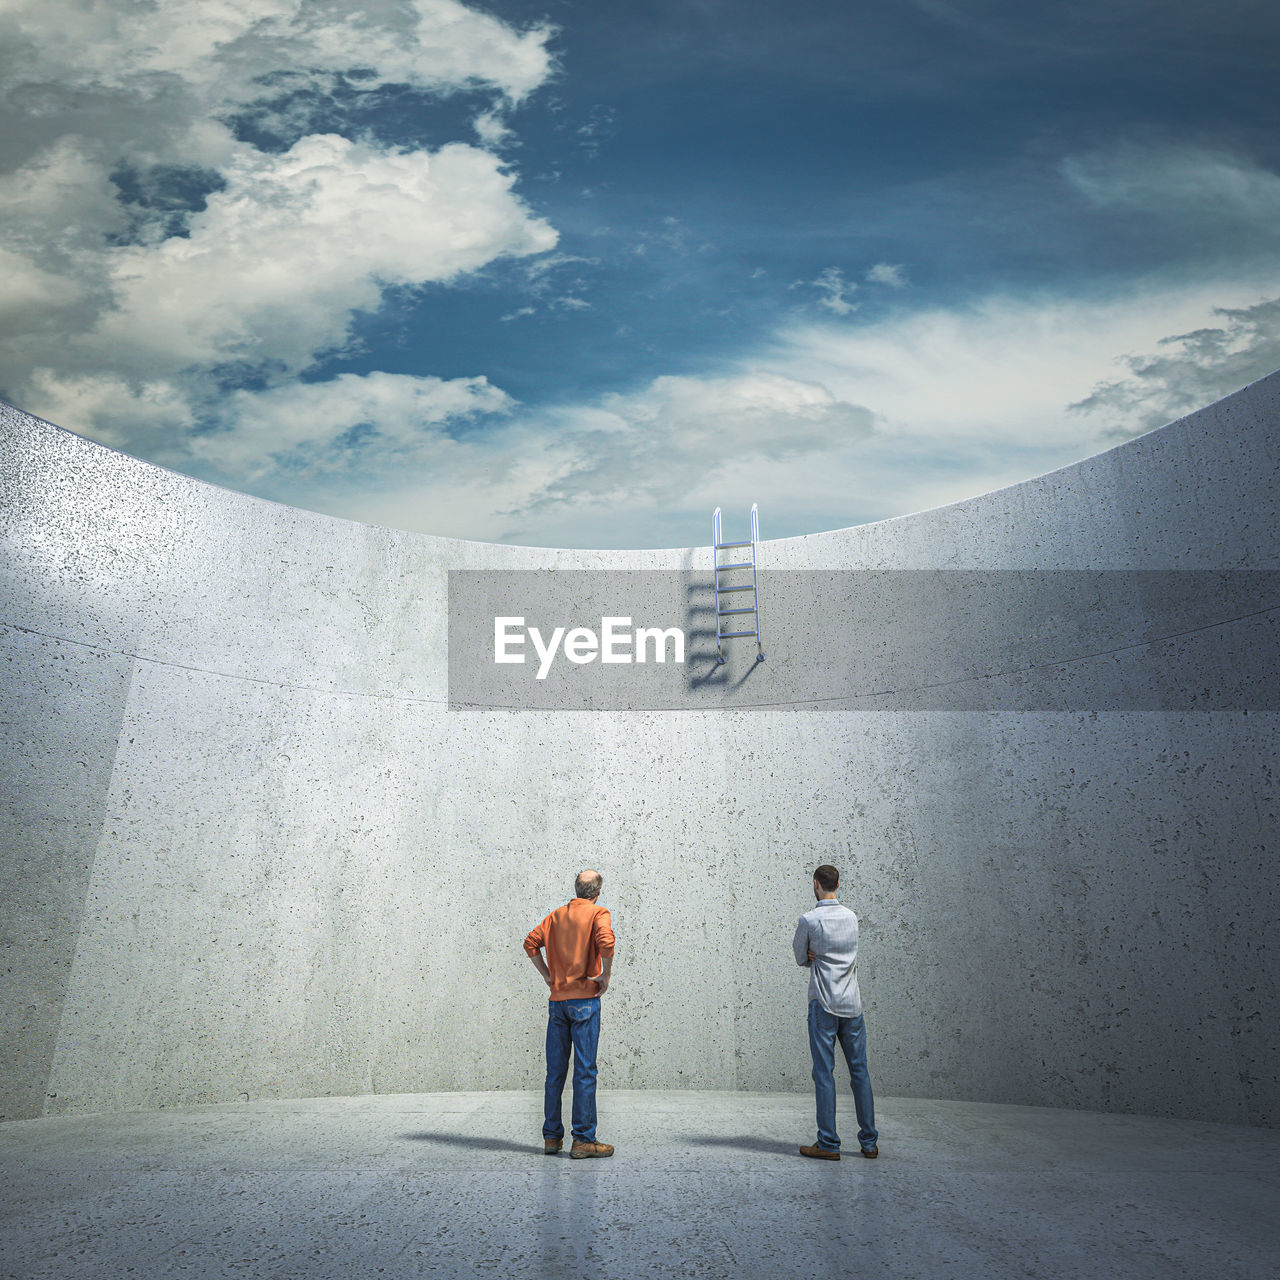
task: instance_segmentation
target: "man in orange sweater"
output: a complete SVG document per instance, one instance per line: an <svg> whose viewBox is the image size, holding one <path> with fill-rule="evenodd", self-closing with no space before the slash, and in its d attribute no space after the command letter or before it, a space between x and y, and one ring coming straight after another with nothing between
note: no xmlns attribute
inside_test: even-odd
<svg viewBox="0 0 1280 1280"><path fill-rule="evenodd" d="M574 1059L571 1158L611 1157L614 1146L596 1141L596 1059L600 1021L600 998L608 988L615 945L608 909L596 905L603 879L595 870L584 870L575 879L575 898L549 915L526 936L524 949L550 989L546 1043L547 1071L545 1087L544 1151L552 1156L562 1149L564 1129L561 1117L561 1097L567 1073L571 1046Z"/></svg>

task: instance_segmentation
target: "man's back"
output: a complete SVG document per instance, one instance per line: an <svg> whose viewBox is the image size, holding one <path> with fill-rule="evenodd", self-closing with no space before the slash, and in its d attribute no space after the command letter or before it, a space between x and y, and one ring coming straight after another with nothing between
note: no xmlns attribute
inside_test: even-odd
<svg viewBox="0 0 1280 1280"><path fill-rule="evenodd" d="M858 1017L863 1013L857 974L858 921L855 913L832 898L820 900L814 908L800 917L793 943L797 964L805 965L810 949L816 957L812 963L809 984L808 998L819 1002L826 1011L838 1017Z"/></svg>
<svg viewBox="0 0 1280 1280"><path fill-rule="evenodd" d="M601 975L602 957L614 954L615 940L611 927L610 912L589 899L576 897L552 912L527 935L524 945L525 952L531 956L540 948L545 948L547 966L551 972L550 999L557 1001L595 997L600 991L593 979Z"/></svg>

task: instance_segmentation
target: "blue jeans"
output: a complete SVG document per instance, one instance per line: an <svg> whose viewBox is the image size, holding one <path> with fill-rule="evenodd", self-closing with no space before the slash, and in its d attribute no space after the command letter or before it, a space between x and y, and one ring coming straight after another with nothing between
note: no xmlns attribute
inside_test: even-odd
<svg viewBox="0 0 1280 1280"><path fill-rule="evenodd" d="M866 1057L866 1040L863 1016L840 1018L827 1012L817 1000L809 1002L808 1025L817 1106L818 1148L839 1152L840 1142L836 1129L836 1097L834 1077L834 1046L838 1038L848 1065L859 1129L858 1136L860 1145L865 1151L876 1147L878 1135L874 1122L873 1096Z"/></svg>
<svg viewBox="0 0 1280 1280"><path fill-rule="evenodd" d="M561 1097L568 1070L570 1051L572 1047L574 1065L573 1080L572 1135L576 1141L595 1141L596 1123L595 1093L597 1074L596 1058L600 1024L600 997L559 1001L550 1000L546 1042L547 1070L545 1092L544 1138L563 1139L564 1131L561 1115Z"/></svg>

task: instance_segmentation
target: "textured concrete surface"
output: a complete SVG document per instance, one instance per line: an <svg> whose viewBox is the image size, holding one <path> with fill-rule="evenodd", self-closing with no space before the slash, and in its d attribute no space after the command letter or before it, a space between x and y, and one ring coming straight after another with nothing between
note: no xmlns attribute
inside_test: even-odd
<svg viewBox="0 0 1280 1280"><path fill-rule="evenodd" d="M146 465L5 407L0 410L0 617L5 646L4 789L0 1116L17 1117L277 1097L537 1086L541 1073L543 999L519 944L530 924L567 897L578 865L599 865L621 948L605 1015L603 1076L613 1087L791 1090L808 1083L801 974L788 945L815 864L836 861L863 926L862 970L874 1080L885 1093L1275 1123L1280 1116L1276 850L1278 714L1237 710L839 711L735 702L752 652L736 649L719 703L702 710L610 713L448 709L446 648L449 569L706 569L710 551L580 552L489 546L367 527L248 498ZM762 544L767 569L1280 569L1280 376L1184 419L1063 471L947 508L856 529ZM1164 671L1137 607L1132 633L1087 610L1075 620L1078 687L1113 688L1122 645L1125 681ZM1196 660L1219 683L1274 646L1277 610L1203 620Z"/></svg>
<svg viewBox="0 0 1280 1280"><path fill-rule="evenodd" d="M795 1278L866 1274L927 1280L1036 1276L1048 1280L1172 1280L1209 1275L1227 1280L1260 1280L1280 1269L1280 1133L1244 1127L991 1105L879 1099L882 1157L820 1163L799 1158L795 1147L813 1139L813 1104L808 1095L603 1091L600 1134L618 1147L610 1160L581 1162L542 1156L538 1093L434 1094L262 1103L12 1123L0 1129L0 1275L30 1280L136 1277L563 1277L567 1280L637 1280L675 1276ZM839 1100L845 1131L855 1124L847 1096Z"/></svg>
<svg viewBox="0 0 1280 1280"><path fill-rule="evenodd" d="M0 858L0 901L4 901L0 954L3 958L0 1006L0 1080L5 1081L3 1114L42 1114L60 1017L79 936L82 909L102 824L116 743L116 725L129 687L130 660L99 649L46 645L38 636L7 634L0 686L0 791L3 795L3 854Z"/></svg>

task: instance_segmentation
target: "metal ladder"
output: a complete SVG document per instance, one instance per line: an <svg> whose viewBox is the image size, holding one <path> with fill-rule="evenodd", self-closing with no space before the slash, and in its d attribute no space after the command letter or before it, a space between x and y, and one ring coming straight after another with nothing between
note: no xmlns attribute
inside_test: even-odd
<svg viewBox="0 0 1280 1280"><path fill-rule="evenodd" d="M757 662L764 662L765 656L761 645L757 583L758 505L753 503L750 513L751 538L746 541L726 542L722 541L721 510L718 506L713 513L713 556L716 598L716 632L718 665L727 662L722 641L732 638L753 637L757 640ZM749 585L722 585L722 573L751 569L751 581ZM750 547L750 559L736 562L721 563L719 558L721 551ZM723 596L751 592L751 604L745 607L722 608ZM721 629L726 625L739 625L735 623L724 624L723 618L750 615L753 629L728 631Z"/></svg>

